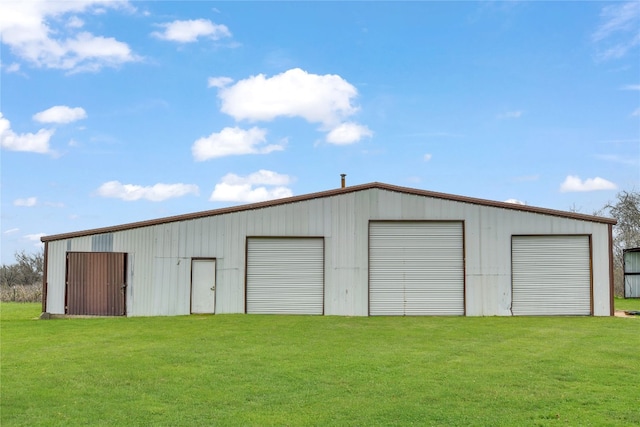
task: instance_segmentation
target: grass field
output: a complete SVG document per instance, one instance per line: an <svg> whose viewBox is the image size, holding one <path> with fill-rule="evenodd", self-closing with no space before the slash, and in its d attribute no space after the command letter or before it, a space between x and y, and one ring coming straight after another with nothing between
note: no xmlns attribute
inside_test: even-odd
<svg viewBox="0 0 640 427"><path fill-rule="evenodd" d="M615 298L614 305L616 310L633 310L640 311L640 298L627 299L621 298Z"/></svg>
<svg viewBox="0 0 640 427"><path fill-rule="evenodd" d="M500 426L621 426L640 425L640 318L500 318L428 317L372 318L236 315L38 320L39 304L2 303L1 308L1 426L65 425L170 426L220 425L225 426L387 425Z"/></svg>

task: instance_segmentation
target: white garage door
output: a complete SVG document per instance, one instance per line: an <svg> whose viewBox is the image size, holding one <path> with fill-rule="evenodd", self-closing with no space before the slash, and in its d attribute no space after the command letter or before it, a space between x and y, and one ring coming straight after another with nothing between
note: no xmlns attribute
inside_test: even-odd
<svg viewBox="0 0 640 427"><path fill-rule="evenodd" d="M324 288L324 242L322 238L248 238L247 245L247 272L246 291L247 313L260 314L323 314Z"/></svg>
<svg viewBox="0 0 640 427"><path fill-rule="evenodd" d="M591 274L590 245L588 236L512 236L512 314L517 315L591 315Z"/></svg>
<svg viewBox="0 0 640 427"><path fill-rule="evenodd" d="M401 222L371 222L369 234L370 253L369 257L370 279L369 315L464 315L464 293L463 222L441 222L403 221Z"/></svg>

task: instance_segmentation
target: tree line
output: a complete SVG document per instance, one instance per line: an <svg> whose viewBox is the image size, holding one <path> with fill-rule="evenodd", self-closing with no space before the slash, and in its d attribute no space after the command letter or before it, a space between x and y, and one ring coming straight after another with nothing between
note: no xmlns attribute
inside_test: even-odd
<svg viewBox="0 0 640 427"><path fill-rule="evenodd" d="M7 265L3 264L0 268L0 301L36 302L40 300L42 289L42 282L44 263L44 255L42 250L31 254L24 251L16 252L14 256L15 263Z"/></svg>
<svg viewBox="0 0 640 427"><path fill-rule="evenodd" d="M640 191L622 191L617 194L615 203L609 203L603 208L601 212L596 212L596 214L604 213L617 220L617 224L613 228L614 275L614 292L615 296L624 296L623 250L627 249L640 247Z"/></svg>
<svg viewBox="0 0 640 427"><path fill-rule="evenodd" d="M28 254L24 250L15 253L15 263L8 265L2 264L0 274L0 283L4 286L16 286L20 285L25 286L42 283L42 278L44 263L44 256L42 250L32 254Z"/></svg>
<svg viewBox="0 0 640 427"><path fill-rule="evenodd" d="M609 216L619 221L613 228L614 277L614 290L616 296L623 296L624 292L623 261L623 250L629 248L640 247L640 191L619 191L614 202L610 202L593 214L599 216ZM28 255L25 251L15 252L15 263L7 265L3 264L0 270L0 283L1 297L2 301L13 300L39 300L44 264L43 250Z"/></svg>

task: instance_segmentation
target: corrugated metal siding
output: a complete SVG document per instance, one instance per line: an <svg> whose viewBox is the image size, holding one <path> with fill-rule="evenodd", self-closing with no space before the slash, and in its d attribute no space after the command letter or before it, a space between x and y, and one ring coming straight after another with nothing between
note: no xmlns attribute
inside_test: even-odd
<svg viewBox="0 0 640 427"><path fill-rule="evenodd" d="M610 255L613 256L609 250L609 234L608 227L589 227L589 230L579 231L583 234L591 234L592 290L592 294L593 316L608 316L612 315L614 311L613 304L613 271L610 277Z"/></svg>
<svg viewBox="0 0 640 427"><path fill-rule="evenodd" d="M513 261L513 304L512 309L514 315L589 315L591 311L590 245L588 236L514 236L512 241Z"/></svg>
<svg viewBox="0 0 640 427"><path fill-rule="evenodd" d="M262 314L323 314L324 285L323 264L323 238L248 238L247 243L247 313Z"/></svg>
<svg viewBox="0 0 640 427"><path fill-rule="evenodd" d="M634 251L629 250L624 252L624 258L623 262L624 266L624 273L636 273L640 274L640 250L632 250Z"/></svg>
<svg viewBox="0 0 640 427"><path fill-rule="evenodd" d="M625 298L640 298L640 275L625 275L624 280L624 294Z"/></svg>
<svg viewBox="0 0 640 427"><path fill-rule="evenodd" d="M183 255L180 250L180 237L184 232L185 223L173 223L156 226L154 233L155 246L152 268L151 300L154 305L153 309L157 315L171 315L177 312L188 314L190 305L190 258Z"/></svg>
<svg viewBox="0 0 640 427"><path fill-rule="evenodd" d="M82 236L84 237L74 238L69 240L70 246L67 250L70 252L92 252L92 244L93 236Z"/></svg>
<svg viewBox="0 0 640 427"><path fill-rule="evenodd" d="M102 234L91 236L91 252L113 252L113 233L105 233L107 234Z"/></svg>
<svg viewBox="0 0 640 427"><path fill-rule="evenodd" d="M464 315L464 272L463 249L463 226L461 222L425 222L404 221L400 222L371 222L370 230L370 315Z"/></svg>
<svg viewBox="0 0 640 427"><path fill-rule="evenodd" d="M337 197L326 201L324 208L320 213L325 215L324 222L324 231L317 234L325 234L325 314L332 315L367 315L368 309L368 224L371 196L365 193L357 193L352 197Z"/></svg>
<svg viewBox="0 0 640 427"><path fill-rule="evenodd" d="M47 312L58 314L65 314L65 303L66 257L68 241L62 240L60 241L53 241L48 243L47 266L46 270L47 294Z"/></svg>
<svg viewBox="0 0 640 427"><path fill-rule="evenodd" d="M88 315L117 316L125 314L125 306L124 287L126 283L126 254L116 253L73 253L67 253L67 277L66 296L67 314L76 315Z"/></svg>
<svg viewBox="0 0 640 427"><path fill-rule="evenodd" d="M625 251L623 255L624 259L624 294L625 298L640 298L640 250L634 250Z"/></svg>

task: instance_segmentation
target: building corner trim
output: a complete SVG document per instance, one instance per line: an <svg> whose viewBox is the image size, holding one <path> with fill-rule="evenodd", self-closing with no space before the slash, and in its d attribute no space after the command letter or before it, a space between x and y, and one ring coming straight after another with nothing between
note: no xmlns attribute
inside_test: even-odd
<svg viewBox="0 0 640 427"><path fill-rule="evenodd" d="M42 313L47 313L47 287L48 253L48 242L44 242L43 266L42 281Z"/></svg>
<svg viewBox="0 0 640 427"><path fill-rule="evenodd" d="M608 233L609 255L609 276L610 308L610 316L615 316L615 310L614 293L615 289L614 280L614 266L613 243L613 225L609 223L608 228Z"/></svg>

